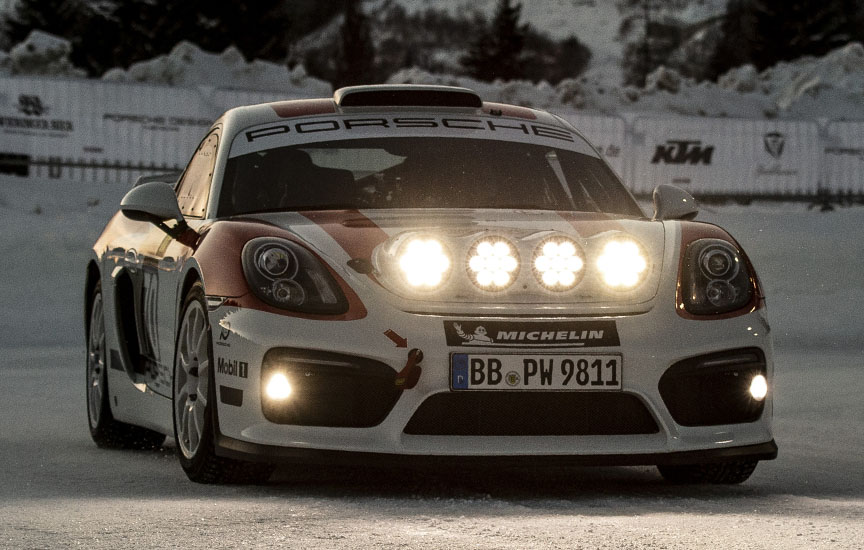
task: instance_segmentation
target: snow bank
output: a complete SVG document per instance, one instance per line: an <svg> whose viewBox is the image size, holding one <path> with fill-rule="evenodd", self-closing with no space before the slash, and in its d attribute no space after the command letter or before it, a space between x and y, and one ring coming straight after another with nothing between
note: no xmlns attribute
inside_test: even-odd
<svg viewBox="0 0 864 550"><path fill-rule="evenodd" d="M75 77L82 78L86 76L86 72L74 66L68 58L71 51L71 43L67 40L39 30L33 30L24 41L13 47L9 53L0 52L0 76L29 76L46 75L62 77Z"/></svg>
<svg viewBox="0 0 864 550"><path fill-rule="evenodd" d="M715 83L707 82L698 83L682 76L673 69L660 67L648 76L646 88L622 87L617 82L617 72L603 66L595 66L579 78L565 80L554 86L544 82L515 81L487 83L463 76L431 73L419 68L404 69L392 75L387 82L459 85L474 89L488 100L562 111L578 110L587 113L617 115L624 113L747 118L820 119L861 120L864 103L864 45L852 43L818 58L810 57L779 64L760 73L750 64L729 71ZM331 95L331 84L308 75L300 64L292 70L283 65L262 61L247 62L236 48L229 48L220 54L207 52L188 42L181 42L168 54L132 65L128 70L112 69L103 76L104 80L194 87L201 86L275 92L297 97L318 97ZM71 48L67 40L35 30L30 37L7 54L0 53L0 75L45 75L83 77L85 73L71 64L68 57Z"/></svg>
<svg viewBox="0 0 864 550"><path fill-rule="evenodd" d="M781 63L760 73L751 65L736 68L721 77L717 84L709 82L698 83L682 76L672 69L660 67L649 75L645 89L617 86L601 70L594 70L579 78L565 80L553 87L544 82L537 84L526 81L484 83L470 78L428 73L420 68L400 70L388 79L389 83L451 84L476 89L484 99L557 110L578 110L590 113L617 114L625 113L750 118L821 119L861 119L864 105L864 47L859 43L851 43L820 58L807 57L791 62Z"/></svg>
<svg viewBox="0 0 864 550"><path fill-rule="evenodd" d="M240 89L279 92L297 96L317 97L330 95L332 91L331 84L307 75L303 66L299 65L292 70L283 65L259 60L247 62L239 50L231 46L220 54L210 53L189 42L184 41L177 44L169 54L134 64L127 70L116 68L105 73L102 79L119 82L137 82L178 86L214 86L225 89Z"/></svg>

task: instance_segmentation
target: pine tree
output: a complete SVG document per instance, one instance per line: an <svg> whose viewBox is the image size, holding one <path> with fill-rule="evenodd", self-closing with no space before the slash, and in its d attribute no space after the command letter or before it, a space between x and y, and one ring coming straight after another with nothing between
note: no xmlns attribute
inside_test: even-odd
<svg viewBox="0 0 864 550"><path fill-rule="evenodd" d="M340 48L337 69L336 87L373 83L377 80L375 72L375 50L370 35L370 28L367 16L363 13L360 0L345 0L344 22L340 30Z"/></svg>
<svg viewBox="0 0 864 550"><path fill-rule="evenodd" d="M861 40L864 36L861 9L855 0L822 0L815 2L808 0L729 0L722 27L723 37L711 62L712 76L716 77L733 67L749 62L762 70L782 61L795 59L805 55L820 56L853 40Z"/></svg>
<svg viewBox="0 0 864 550"><path fill-rule="evenodd" d="M499 0L491 26L483 25L483 29L471 46L468 53L460 62L471 76L480 80L491 81L495 79L510 80L524 78L524 61L522 57L528 26L518 24L521 17L521 4L512 5L510 0Z"/></svg>
<svg viewBox="0 0 864 550"><path fill-rule="evenodd" d="M3 16L3 24L6 38L9 43L13 45L23 41L29 35L32 30L37 29L59 36L66 36L70 29L80 30L82 21L84 7L80 1L60 0L17 0L12 11Z"/></svg>
<svg viewBox="0 0 864 550"><path fill-rule="evenodd" d="M623 15L619 29L619 38L625 42L622 64L625 84L639 86L644 86L646 76L660 65L664 64L672 53L684 40L684 25L672 15L680 6L680 0L618 0L618 9Z"/></svg>
<svg viewBox="0 0 864 550"><path fill-rule="evenodd" d="M7 43L12 45L26 38L31 30L38 29L66 38L72 43L71 60L95 77L116 66L125 67L135 62L167 53L181 40L188 40L207 50L219 52L232 45L237 46L247 59L263 59L280 62L286 58L291 38L291 23L289 7L284 0L259 0L254 3L214 2L206 0L101 0L97 2L78 0L18 0L12 13L4 18L4 27Z"/></svg>

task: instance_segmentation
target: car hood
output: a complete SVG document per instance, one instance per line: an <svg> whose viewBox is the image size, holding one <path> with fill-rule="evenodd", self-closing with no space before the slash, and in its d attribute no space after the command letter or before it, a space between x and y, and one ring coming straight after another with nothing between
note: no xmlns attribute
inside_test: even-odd
<svg viewBox="0 0 864 550"><path fill-rule="evenodd" d="M611 306L646 304L656 296L663 268L665 235L663 223L599 213L485 209L469 210L402 209L398 210L322 211L295 213L271 213L248 216L280 227L296 235L340 272L374 290L383 288L403 309L436 311L435 304L451 310L454 304L468 304L488 308L537 306L552 310L568 310L578 305ZM485 237L502 238L511 243L519 260L519 266L512 284L503 290L493 291L483 290L473 283L468 263L474 245ZM534 256L545 241L566 238L576 243L581 250L585 263L580 283L566 291L552 291L540 284L534 264ZM416 238L435 238L442 244L451 264L443 283L435 289L418 290L407 283L398 263L407 243ZM636 242L647 265L636 288L626 290L610 288L605 282L598 261L608 241L627 239Z"/></svg>

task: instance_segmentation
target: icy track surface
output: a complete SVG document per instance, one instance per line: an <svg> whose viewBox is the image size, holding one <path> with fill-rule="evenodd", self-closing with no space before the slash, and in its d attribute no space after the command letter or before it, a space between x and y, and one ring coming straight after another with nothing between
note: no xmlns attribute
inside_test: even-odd
<svg viewBox="0 0 864 550"><path fill-rule="evenodd" d="M318 468L280 469L266 486L203 486L188 482L176 461L174 445L150 452L107 451L96 448L87 432L83 396L83 349L45 348L4 352L0 380L0 548L86 548L169 547L200 548L274 547L297 548L508 548L529 549L576 548L642 549L745 548L772 549L861 548L864 537L864 510L862 406L864 391L860 353L781 351L778 356L775 413L779 460L761 463L752 478L742 486L675 486L664 483L653 468L594 468L547 472L428 473L421 475L397 471L326 470Z"/></svg>
<svg viewBox="0 0 864 550"><path fill-rule="evenodd" d="M721 223L743 244L765 284L776 347L775 434L780 450L779 460L761 463L751 479L739 487L690 487L665 484L653 468L602 468L547 472L537 471L423 473L310 468L278 470L268 485L257 487L200 486L187 481L177 462L172 441L156 452L101 451L90 441L85 411L82 288L87 251L125 192L127 187L3 178L0 183L0 357L0 548L127 547L235 548L240 547L330 548L712 548L863 548L864 542L864 278L862 274L864 207L842 208L828 214L791 204L706 207L697 219Z"/></svg>

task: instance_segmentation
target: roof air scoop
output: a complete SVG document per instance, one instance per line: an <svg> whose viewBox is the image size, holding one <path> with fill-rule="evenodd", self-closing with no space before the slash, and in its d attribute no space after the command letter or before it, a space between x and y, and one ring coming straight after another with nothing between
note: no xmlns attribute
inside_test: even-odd
<svg viewBox="0 0 864 550"><path fill-rule="evenodd" d="M334 94L334 100L339 107L451 107L482 108L482 101L478 94L470 89L458 87L427 85L369 85L339 88Z"/></svg>

